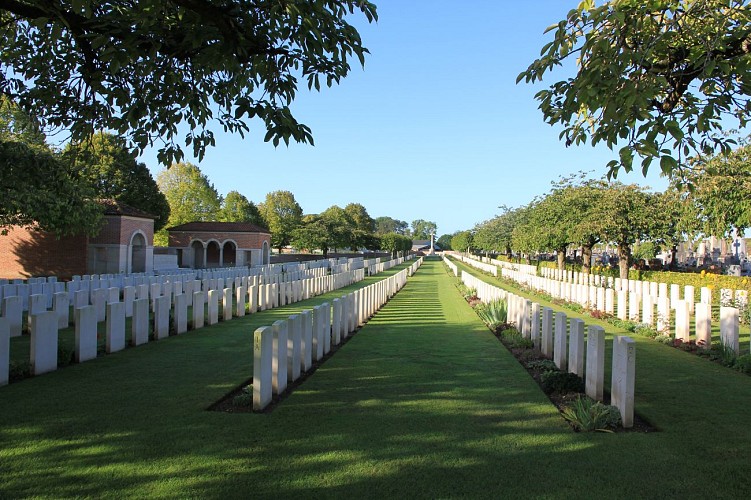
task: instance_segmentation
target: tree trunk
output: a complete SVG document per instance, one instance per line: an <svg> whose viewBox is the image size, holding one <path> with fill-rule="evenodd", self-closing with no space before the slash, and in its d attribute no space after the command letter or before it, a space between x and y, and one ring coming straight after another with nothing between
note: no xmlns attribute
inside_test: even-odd
<svg viewBox="0 0 751 500"><path fill-rule="evenodd" d="M324 247L322 250L323 258L326 259L328 255L328 247Z"/></svg>
<svg viewBox="0 0 751 500"><path fill-rule="evenodd" d="M629 245L618 245L619 266L620 274L620 279L628 279L628 274L631 263L631 250Z"/></svg>
<svg viewBox="0 0 751 500"><path fill-rule="evenodd" d="M562 247L564 248L559 248L557 251L557 266L559 271L564 271L565 269L565 257L566 247Z"/></svg>
<svg viewBox="0 0 751 500"><path fill-rule="evenodd" d="M590 273L591 271L592 249L592 245L582 245L582 273Z"/></svg>

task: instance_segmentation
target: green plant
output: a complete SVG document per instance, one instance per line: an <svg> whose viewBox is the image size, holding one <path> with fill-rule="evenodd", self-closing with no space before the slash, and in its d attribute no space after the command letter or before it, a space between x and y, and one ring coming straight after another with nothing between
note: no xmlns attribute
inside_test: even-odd
<svg viewBox="0 0 751 500"><path fill-rule="evenodd" d="M74 356L74 350L61 345L59 345L57 355L57 363L59 367L68 366L73 362Z"/></svg>
<svg viewBox="0 0 751 500"><path fill-rule="evenodd" d="M674 339L671 335L667 335L661 334L662 335L658 335L653 339L660 343L662 343L668 345L674 345Z"/></svg>
<svg viewBox="0 0 751 500"><path fill-rule="evenodd" d="M720 363L725 366L733 367L738 357L734 349L730 346L720 341L721 342L714 342L711 347L710 358Z"/></svg>
<svg viewBox="0 0 751 500"><path fill-rule="evenodd" d="M529 369L543 371L557 371L558 369L554 362L549 359L542 359L540 360L536 360L530 361L526 363L526 367Z"/></svg>
<svg viewBox="0 0 751 500"><path fill-rule="evenodd" d="M549 371L542 374L540 381L544 392L548 394L556 393L563 394L580 392L584 392L584 384L582 378L576 375L576 374L558 371Z"/></svg>
<svg viewBox="0 0 751 500"><path fill-rule="evenodd" d="M588 432L594 431L605 432L611 432L621 425L621 417L618 408L598 402L586 396L580 396L567 407L562 412L565 419L573 425L577 430Z"/></svg>
<svg viewBox="0 0 751 500"><path fill-rule="evenodd" d="M32 369L30 361L19 361L11 360L9 364L9 382L16 382L32 376Z"/></svg>
<svg viewBox="0 0 751 500"><path fill-rule="evenodd" d="M242 389L242 393L234 397L232 401L233 406L240 407L251 407L253 399L252 390L252 386L247 386Z"/></svg>
<svg viewBox="0 0 751 500"><path fill-rule="evenodd" d="M514 328L510 328L502 331L502 337L506 345L510 348L515 348L532 349L534 346L533 340L525 338Z"/></svg>
<svg viewBox="0 0 751 500"><path fill-rule="evenodd" d="M638 335L654 339L660 334L655 328L647 324L641 323L636 325L633 331L636 335Z"/></svg>
<svg viewBox="0 0 751 500"><path fill-rule="evenodd" d="M623 329L630 332L635 332L637 327L637 323L630 321L621 320L617 318L613 318L608 321L615 327Z"/></svg>
<svg viewBox="0 0 751 500"><path fill-rule="evenodd" d="M505 300L499 299L486 303L478 304L475 308L476 313L491 330L496 331L500 325L505 324L507 319L507 305Z"/></svg>
<svg viewBox="0 0 751 500"><path fill-rule="evenodd" d="M751 354L746 354L736 358L732 368L746 374L751 374Z"/></svg>

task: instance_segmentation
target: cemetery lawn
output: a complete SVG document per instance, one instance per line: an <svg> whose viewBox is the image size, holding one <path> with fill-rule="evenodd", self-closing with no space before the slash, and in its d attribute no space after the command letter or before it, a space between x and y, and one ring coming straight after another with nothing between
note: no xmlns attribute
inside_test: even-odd
<svg viewBox="0 0 751 500"><path fill-rule="evenodd" d="M621 497L745 497L751 440L751 418L745 408L751 399L751 378L667 347L637 338L637 410L663 431L658 433L574 434L527 373L486 328L460 296L441 262L427 260L405 288L311 377L270 414L228 414L205 409L252 374L251 336L255 328L343 294L347 289L282 308L267 311L122 352L0 388L0 498L9 497L339 497L531 497L556 498Z"/></svg>

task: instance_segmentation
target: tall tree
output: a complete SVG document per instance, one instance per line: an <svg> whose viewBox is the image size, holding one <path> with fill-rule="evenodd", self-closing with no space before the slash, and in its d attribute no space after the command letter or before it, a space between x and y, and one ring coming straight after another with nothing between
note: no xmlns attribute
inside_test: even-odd
<svg viewBox="0 0 751 500"><path fill-rule="evenodd" d="M95 195L101 198L114 199L144 211L155 216L154 228L156 232L167 224L170 213L170 207L165 196L160 190L146 165L137 161L135 156L127 148L123 140L111 134L99 132L84 144L68 144L63 151L63 159L81 171L82 176L93 185Z"/></svg>
<svg viewBox="0 0 751 500"><path fill-rule="evenodd" d="M369 22L377 19L376 8L371 2L356 0L322 0L314 2L259 2L247 0L207 1L175 0L47 2L16 0L1 3L0 12L3 25L0 82L0 93L7 95L30 114L36 113L43 126L70 130L73 142L80 142L97 130L114 130L142 150L156 141L165 141L158 157L165 165L183 158L182 146L177 143L178 124L185 123L189 131L184 142L201 159L206 148L215 144L210 122L216 120L222 129L242 135L249 131L250 119L261 118L267 131L265 139L274 143L296 141L313 143L309 128L295 120L289 108L297 92L300 76L310 88L320 89L321 83L330 86L348 74L353 57L362 65L367 52L356 29L349 23L351 13L360 12Z"/></svg>
<svg viewBox="0 0 751 500"><path fill-rule="evenodd" d="M332 205L320 214L320 218L327 231L327 247L337 250L352 245L354 228L354 224L346 210L336 205Z"/></svg>
<svg viewBox="0 0 751 500"><path fill-rule="evenodd" d="M472 245L472 235L471 231L458 231L451 239L451 247L461 252L469 252Z"/></svg>
<svg viewBox="0 0 751 500"><path fill-rule="evenodd" d="M302 223L302 209L295 199L291 192L282 190L268 193L264 202L259 205L259 210L266 226L271 231L272 245L281 253L283 247L290 244L294 230Z"/></svg>
<svg viewBox="0 0 751 500"><path fill-rule="evenodd" d="M407 233L410 225L406 222L386 216L382 216L375 219L375 234L382 235L390 233L395 233L403 235Z"/></svg>
<svg viewBox="0 0 751 500"><path fill-rule="evenodd" d="M412 238L420 240L424 240L429 239L431 234L436 234L437 230L437 226L435 222L419 219L412 221L411 228L411 234Z"/></svg>
<svg viewBox="0 0 751 500"><path fill-rule="evenodd" d="M701 225L703 234L721 237L727 236L735 230L742 234L744 230L751 227L751 200L749 196L751 189L751 145L744 145L727 155L718 155L710 159L695 161L688 176L689 186L693 189L683 189L684 199L694 207L696 219Z"/></svg>
<svg viewBox="0 0 751 500"><path fill-rule="evenodd" d="M439 247L443 250L451 250L452 248L451 242L453 237L459 232L456 232L452 234L446 234L442 235L437 239L437 243Z"/></svg>
<svg viewBox="0 0 751 500"><path fill-rule="evenodd" d="M635 155L641 157L641 170L646 173L654 159L659 159L660 169L667 174L685 166L690 154L711 154L717 150L728 152L734 141L717 133L727 126L727 118L734 117L741 128L746 125L751 107L751 72L749 68L751 49L751 6L744 0L714 0L608 1L596 7L594 0L583 0L563 20L547 29L553 32L553 39L542 48L541 57L532 63L516 80L539 81L555 67L576 61L575 76L556 82L536 95L546 122L564 126L561 136L567 144L604 143L612 149L619 145L619 159L608 162L609 174L616 175L620 169L631 171Z"/></svg>
<svg viewBox="0 0 751 500"><path fill-rule="evenodd" d="M157 184L169 203L170 211L167 228L194 221L210 221L217 220L220 204L218 192L196 165L188 163L177 163L168 168L161 171L157 176ZM164 229L155 234L155 244L166 245L167 241L166 231Z"/></svg>
<svg viewBox="0 0 751 500"><path fill-rule="evenodd" d="M350 203L343 208L352 225L352 232L351 230L349 245L353 250L361 248L372 248L376 245L373 237L375 232L375 221L368 213L364 206L358 203Z"/></svg>
<svg viewBox="0 0 751 500"><path fill-rule="evenodd" d="M318 248L322 251L324 258L328 257L329 241L330 235L329 230L323 218L318 215L304 215L301 220L301 224L293 230L290 242L294 247L312 252Z"/></svg>
<svg viewBox="0 0 751 500"><path fill-rule="evenodd" d="M231 190L221 201L221 207L218 214L218 220L225 222L247 222L263 226L264 222L257 206L236 190Z"/></svg>
<svg viewBox="0 0 751 500"><path fill-rule="evenodd" d="M636 185L626 185L619 183L612 183L605 192L595 216L603 222L603 240L617 244L619 261L620 276L623 280L628 278L628 270L632 260L632 245L638 241L649 239L654 230L658 207L654 207L654 198L641 187Z"/></svg>
<svg viewBox="0 0 751 500"><path fill-rule="evenodd" d="M35 227L60 235L81 233L94 234L100 229L101 207L94 201L95 193L79 170L61 160L48 146L35 120L4 96L0 96L0 185L3 194L0 198L0 232L4 235L11 226Z"/></svg>

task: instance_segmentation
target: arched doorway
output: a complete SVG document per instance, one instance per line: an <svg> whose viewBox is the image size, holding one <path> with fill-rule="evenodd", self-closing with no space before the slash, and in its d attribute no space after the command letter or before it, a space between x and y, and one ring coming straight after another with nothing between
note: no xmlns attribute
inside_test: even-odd
<svg viewBox="0 0 751 500"><path fill-rule="evenodd" d="M143 234L139 233L135 233L132 237L131 242L131 259L130 273L143 273L146 269L146 240Z"/></svg>
<svg viewBox="0 0 751 500"><path fill-rule="evenodd" d="M193 241L191 244L191 248L193 252L193 269L199 269L204 267L204 257L205 259L204 251L204 247L201 241Z"/></svg>
<svg viewBox="0 0 751 500"><path fill-rule="evenodd" d="M268 265L270 261L269 249L269 245L267 241L264 241L262 248L262 264L264 265Z"/></svg>
<svg viewBox="0 0 751 500"><path fill-rule="evenodd" d="M206 251L206 267L211 268L220 266L220 247L217 241L211 241L207 244Z"/></svg>
<svg viewBox="0 0 751 500"><path fill-rule="evenodd" d="M223 256L222 266L236 266L236 244L231 241L226 241L223 245L222 258Z"/></svg>

